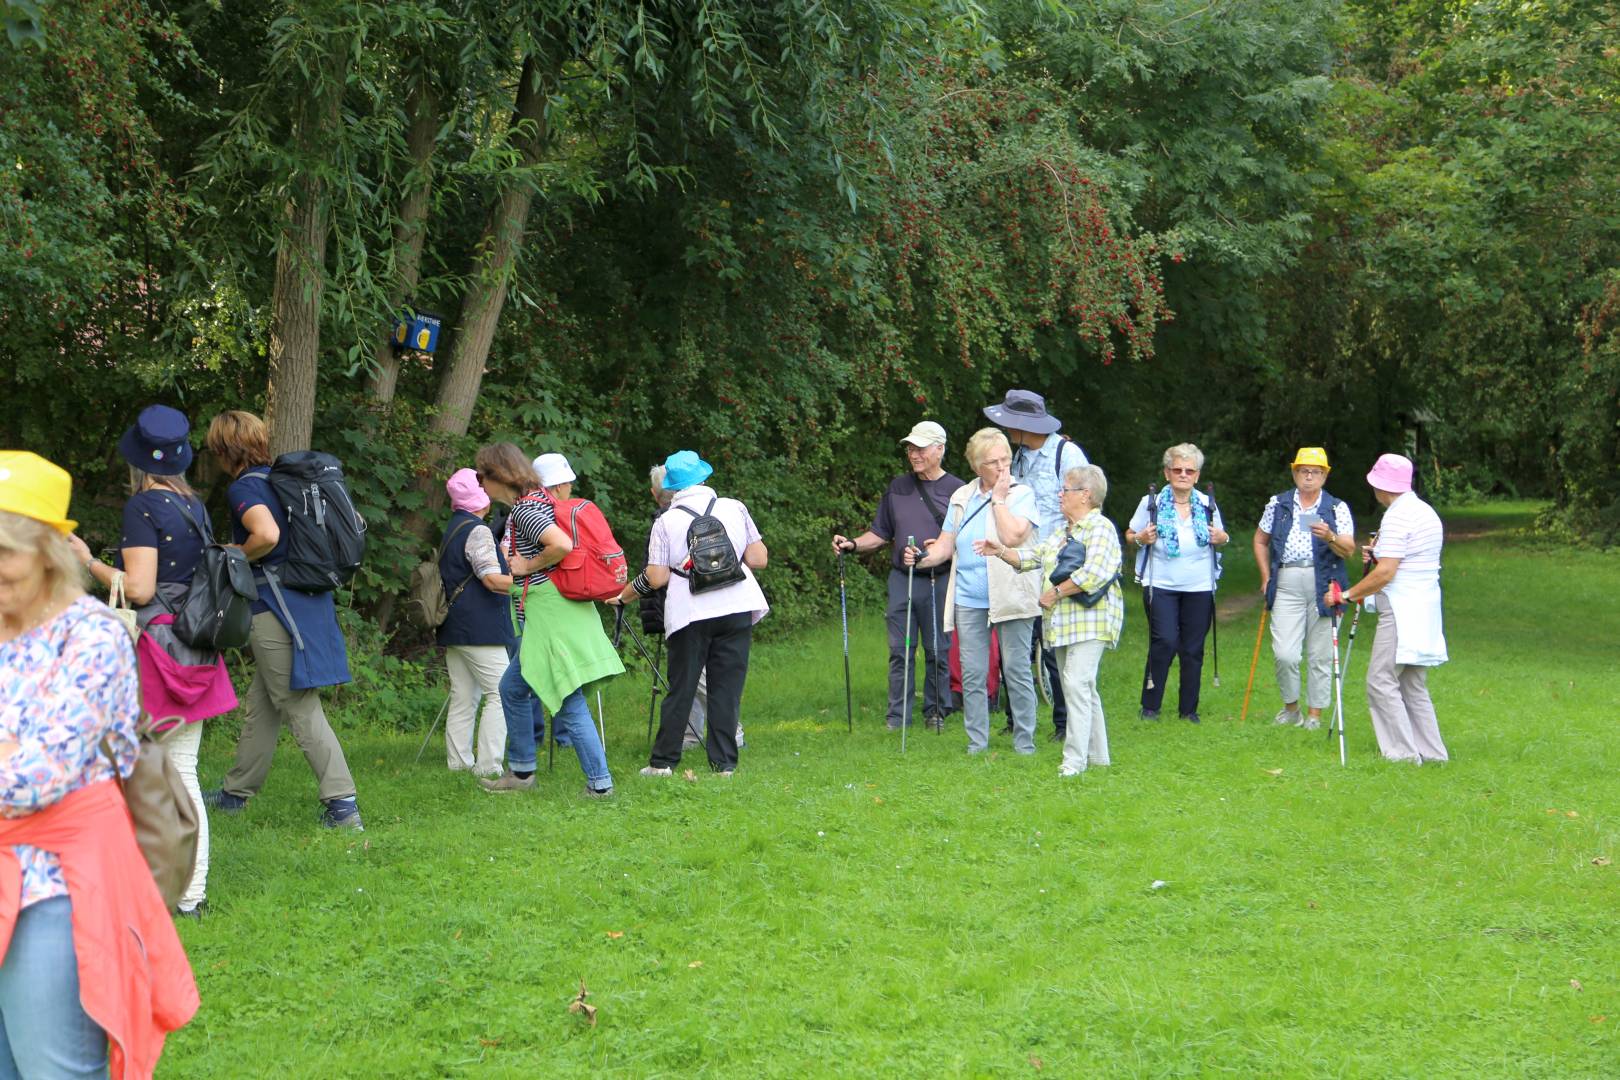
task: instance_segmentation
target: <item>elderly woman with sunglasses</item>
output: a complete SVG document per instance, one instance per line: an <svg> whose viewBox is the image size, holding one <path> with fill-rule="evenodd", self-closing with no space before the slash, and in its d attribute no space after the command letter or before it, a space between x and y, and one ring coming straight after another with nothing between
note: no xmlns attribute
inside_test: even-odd
<svg viewBox="0 0 1620 1080"><path fill-rule="evenodd" d="M1221 569L1217 549L1230 541L1219 510L1195 488L1205 459L1202 450L1189 442L1168 448L1161 459L1166 483L1153 498L1144 497L1135 510L1125 537L1137 546L1136 577L1145 585L1144 602L1150 625L1150 642L1140 706L1142 719L1158 719L1171 660L1180 659L1178 713L1182 719L1198 724L1204 642L1214 619L1214 588Z"/></svg>
<svg viewBox="0 0 1620 1080"><path fill-rule="evenodd" d="M1058 492L1066 525L1031 550L1019 550L986 538L973 543L977 553L998 558L1022 572L1039 568L1044 589L1039 598L1044 641L1056 659L1069 711L1060 776L1075 777L1092 765L1110 765L1102 703L1097 688L1097 672L1103 650L1117 647L1125 618L1121 584L1122 553L1116 528L1100 511L1107 494L1107 478L1100 468L1090 464L1068 469Z"/></svg>

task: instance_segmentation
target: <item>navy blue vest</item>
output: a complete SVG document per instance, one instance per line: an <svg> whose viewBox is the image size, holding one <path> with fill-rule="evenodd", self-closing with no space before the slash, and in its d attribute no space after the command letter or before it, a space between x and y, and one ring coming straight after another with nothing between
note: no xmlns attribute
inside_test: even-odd
<svg viewBox="0 0 1620 1080"><path fill-rule="evenodd" d="M515 644L515 637L512 631L508 596L489 591L472 573L472 566L465 553L465 545L473 530L488 527L481 518L465 511L455 511L446 525L445 538L455 532L455 539L445 547L439 558L439 569L447 598L455 597L446 620L435 634L440 645L496 645L512 648ZM496 544L496 552L502 574L509 569L504 555Z"/></svg>
<svg viewBox="0 0 1620 1080"><path fill-rule="evenodd" d="M1278 570L1282 563L1285 546L1293 525L1295 488L1277 495L1270 534L1269 559L1271 575L1268 582L1265 601L1268 610L1273 606L1278 585ZM1330 582L1337 581L1343 591L1350 587L1344 559L1333 552L1329 544L1312 535L1312 546L1315 575L1315 601L1320 616L1327 616L1331 613L1321 598L1328 592ZM1315 509L1323 520L1335 529L1336 509L1340 501L1323 489Z"/></svg>

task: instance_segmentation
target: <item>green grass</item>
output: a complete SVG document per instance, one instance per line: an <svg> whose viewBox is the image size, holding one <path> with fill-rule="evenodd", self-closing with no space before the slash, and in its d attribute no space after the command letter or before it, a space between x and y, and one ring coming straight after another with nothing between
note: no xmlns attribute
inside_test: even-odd
<svg viewBox="0 0 1620 1080"><path fill-rule="evenodd" d="M419 736L344 732L369 830L361 837L317 831L312 778L287 739L265 792L240 819L215 819L210 918L182 928L204 998L198 1018L169 1042L163 1076L1012 1076L1045 1075L1615 1076L1620 1053L1614 926L1620 867L1593 863L1615 855L1620 558L1524 544L1500 531L1448 548L1445 582L1451 661L1430 678L1452 764L1399 767L1377 758L1360 688L1372 628L1365 618L1348 692L1349 768L1320 733L1276 729L1267 649L1247 725L1238 722L1258 608L1220 627L1222 688L1205 687L1203 726L1136 721L1132 707L1146 642L1134 595L1124 645L1102 663L1114 767L1060 782L1055 744L1024 760L998 735L991 754L968 760L961 731L913 736L906 756L882 726L882 623L869 612L852 625L858 732L845 734L838 628L757 649L744 710L750 744L735 779L642 780L647 680L629 675L608 687L609 749L621 792L610 804L584 801L577 764L565 750L536 793L496 798L443 771L439 741L413 766ZM205 781L224 771L232 732L223 723L206 740ZM583 977L600 1012L594 1029L566 1010ZM1528 507L1489 513L1498 529L1528 521ZM1251 588L1254 568L1234 564L1226 591Z"/></svg>

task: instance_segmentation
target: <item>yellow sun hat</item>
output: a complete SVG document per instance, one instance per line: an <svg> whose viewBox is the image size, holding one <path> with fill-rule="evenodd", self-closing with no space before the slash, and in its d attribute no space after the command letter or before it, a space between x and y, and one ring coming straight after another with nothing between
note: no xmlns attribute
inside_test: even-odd
<svg viewBox="0 0 1620 1080"><path fill-rule="evenodd" d="M1290 468L1294 469L1304 466L1313 466L1322 468L1326 472L1332 471L1325 450L1320 447L1303 447L1298 450Z"/></svg>
<svg viewBox="0 0 1620 1080"><path fill-rule="evenodd" d="M70 533L77 527L77 522L66 519L71 495L71 477L66 471L34 453L24 451L0 450L0 511L10 512L42 522L65 534Z"/></svg>

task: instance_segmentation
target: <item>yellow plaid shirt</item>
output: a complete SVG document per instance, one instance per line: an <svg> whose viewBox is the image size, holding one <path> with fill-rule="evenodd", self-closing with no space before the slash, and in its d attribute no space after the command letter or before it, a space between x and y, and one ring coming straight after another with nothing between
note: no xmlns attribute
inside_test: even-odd
<svg viewBox="0 0 1620 1080"><path fill-rule="evenodd" d="M1118 576L1122 566L1122 552L1116 527L1095 508L1078 523L1072 523L1032 548L1020 550L1020 571L1026 571L1040 567L1044 592L1050 585L1050 575L1055 567L1059 550L1071 535L1086 546L1087 562L1070 577L1084 593L1092 593L1112 578L1104 598L1089 609L1072 597L1062 597L1049 609L1042 610L1043 640L1047 647L1056 648L1091 640L1104 640L1110 649L1118 646L1124 621L1123 593Z"/></svg>

